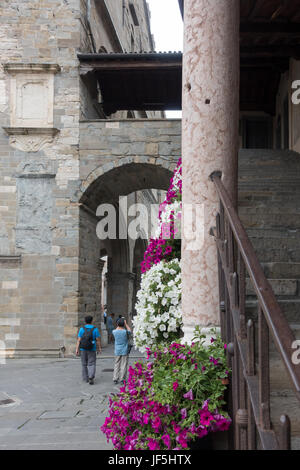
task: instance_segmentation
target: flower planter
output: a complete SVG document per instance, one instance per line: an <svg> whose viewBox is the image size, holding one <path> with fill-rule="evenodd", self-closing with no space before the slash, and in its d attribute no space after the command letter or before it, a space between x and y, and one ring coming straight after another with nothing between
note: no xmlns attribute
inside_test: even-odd
<svg viewBox="0 0 300 470"><path fill-rule="evenodd" d="M190 446L190 450L194 451L203 450L212 450L212 435L210 432L209 434L201 438L198 438L191 442L189 448Z"/></svg>

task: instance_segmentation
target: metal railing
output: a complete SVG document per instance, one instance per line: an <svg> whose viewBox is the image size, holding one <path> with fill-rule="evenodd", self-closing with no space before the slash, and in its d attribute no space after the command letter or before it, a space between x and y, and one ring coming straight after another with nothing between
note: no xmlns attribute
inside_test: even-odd
<svg viewBox="0 0 300 470"><path fill-rule="evenodd" d="M211 233L215 238L218 256L219 285L221 328L223 340L228 344L228 361L232 368L232 378L228 393L228 406L233 422L230 447L237 449L250 450L258 449L269 450L289 450L291 445L291 428L289 416L282 415L275 431L271 422L269 337L272 339L291 380L296 396L300 402L300 365L296 365L292 362L294 335L276 299L273 291L263 271L253 247L224 186L221 180L221 172L216 171L210 175L220 200L220 210L216 218L216 227L211 229ZM252 319L247 320L246 307L246 272L249 277L257 298L258 311L257 330L257 359L255 344L255 326Z"/></svg>

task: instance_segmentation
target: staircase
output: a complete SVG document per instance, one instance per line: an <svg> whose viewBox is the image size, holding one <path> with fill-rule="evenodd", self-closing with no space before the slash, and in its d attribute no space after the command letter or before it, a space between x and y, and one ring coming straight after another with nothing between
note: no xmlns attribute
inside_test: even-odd
<svg viewBox="0 0 300 470"><path fill-rule="evenodd" d="M239 157L239 215L255 249L266 276L270 282L279 303L297 339L300 339L300 154L290 151L264 150L241 150ZM300 405L293 392L288 378L279 356L272 344L270 344L271 414L273 424L276 429L280 416L285 413L291 418L292 439L292 449L300 449ZM257 316L257 302L249 282L247 282L247 315L255 320Z"/></svg>

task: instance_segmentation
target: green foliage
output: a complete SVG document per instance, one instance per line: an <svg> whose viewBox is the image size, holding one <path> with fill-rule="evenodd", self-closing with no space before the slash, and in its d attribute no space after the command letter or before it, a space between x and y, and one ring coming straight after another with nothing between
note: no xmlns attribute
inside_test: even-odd
<svg viewBox="0 0 300 470"><path fill-rule="evenodd" d="M201 330L197 329L195 337L191 346L183 345L172 345L167 348L161 348L159 352L155 353L157 359L154 363L152 386L156 400L163 404L178 405L187 409L187 414L188 418L183 424L189 427L196 419L199 408L207 399L210 412L222 407L225 403L223 399L223 395L226 387L223 383L223 379L227 379L230 372L226 363L226 355L225 353L226 347L218 334L214 333L210 343L205 345L206 336L201 334ZM192 390L193 400L182 396Z"/></svg>

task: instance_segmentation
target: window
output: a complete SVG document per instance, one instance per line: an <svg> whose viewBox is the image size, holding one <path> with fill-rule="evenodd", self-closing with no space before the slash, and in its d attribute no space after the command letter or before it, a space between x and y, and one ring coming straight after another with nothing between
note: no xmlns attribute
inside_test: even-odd
<svg viewBox="0 0 300 470"><path fill-rule="evenodd" d="M135 26L139 26L139 23L137 15L134 4L131 2L129 2L129 7L133 21L133 22Z"/></svg>

